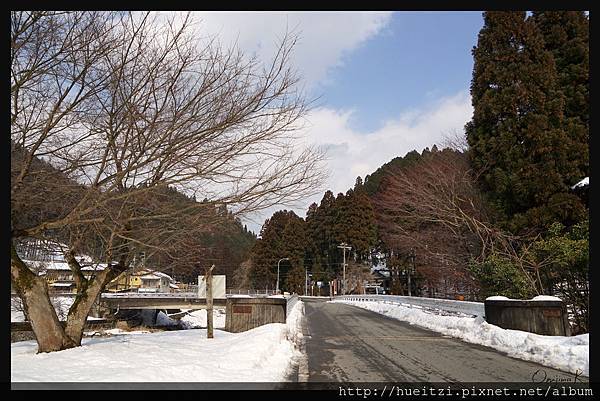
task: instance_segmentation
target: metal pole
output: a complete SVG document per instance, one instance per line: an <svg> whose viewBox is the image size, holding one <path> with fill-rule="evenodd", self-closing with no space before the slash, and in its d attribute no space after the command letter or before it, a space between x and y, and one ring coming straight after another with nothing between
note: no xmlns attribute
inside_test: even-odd
<svg viewBox="0 0 600 401"><path fill-rule="evenodd" d="M280 266L280 262L284 260L289 260L289 258L283 258L278 261L277 274L276 295L277 294L279 294L279 276Z"/></svg>
<svg viewBox="0 0 600 401"><path fill-rule="evenodd" d="M305 267L305 291L304 295L306 296L308 295L307 292L307 286L308 280L307 267Z"/></svg>

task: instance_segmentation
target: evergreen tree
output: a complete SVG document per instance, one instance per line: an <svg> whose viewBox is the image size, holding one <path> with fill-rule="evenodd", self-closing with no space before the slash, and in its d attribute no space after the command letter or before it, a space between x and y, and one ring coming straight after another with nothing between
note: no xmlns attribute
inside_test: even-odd
<svg viewBox="0 0 600 401"><path fill-rule="evenodd" d="M305 269L299 266L294 266L289 272L286 278L285 283L285 288L287 292L299 294L304 294L305 286Z"/></svg>
<svg viewBox="0 0 600 401"><path fill-rule="evenodd" d="M280 266L280 289L290 291L286 286L287 278L296 267L303 270L305 265L306 251L308 245L306 233L306 222L292 211L283 210L275 212L270 218L266 220L261 231L261 238L257 240L251 254L252 260L251 281L254 288L276 288L277 267ZM280 262L284 258L289 259Z"/></svg>
<svg viewBox="0 0 600 401"><path fill-rule="evenodd" d="M565 98L564 111L564 128L568 140L564 144L569 152L567 157L565 169L569 169L568 183L572 185L584 177L589 176L589 30L589 20L583 11L538 11L533 13L533 20L540 30L544 38L545 48L553 54L557 72L559 88Z"/></svg>
<svg viewBox="0 0 600 401"><path fill-rule="evenodd" d="M348 191L346 195L348 205L346 218L347 220L347 237L346 242L351 245L357 257L357 261L362 261L368 258L371 248L375 245L377 238L375 218L373 207L364 187L361 177L358 177L355 184L354 188Z"/></svg>
<svg viewBox="0 0 600 401"><path fill-rule="evenodd" d="M569 174L564 162L569 159L569 153L564 144L567 140L563 125L564 98L560 90L553 55L545 48L543 35L531 19L526 19L526 12L484 12L484 25L479 34L477 46L473 49L474 65L471 93L474 110L473 118L466 126L467 137L471 150L471 161L476 170L482 171L481 182L485 191L489 191L492 200L505 215L509 228L515 232L530 228L541 229L556 221L575 220L581 217L582 206L576 197L569 193Z"/></svg>

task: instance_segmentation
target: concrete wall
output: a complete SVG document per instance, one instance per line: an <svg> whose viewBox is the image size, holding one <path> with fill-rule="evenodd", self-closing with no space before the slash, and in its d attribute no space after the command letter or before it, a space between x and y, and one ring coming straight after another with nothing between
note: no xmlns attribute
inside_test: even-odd
<svg viewBox="0 0 600 401"><path fill-rule="evenodd" d="M239 332L246 331L265 324L274 323L286 323L286 310L287 300L280 298L228 298L226 302L226 317L225 330L231 332Z"/></svg>
<svg viewBox="0 0 600 401"><path fill-rule="evenodd" d="M543 335L564 336L571 336L570 327L568 321L566 308L562 301L520 300L485 300L485 316L487 322L506 329L510 329L526 331Z"/></svg>

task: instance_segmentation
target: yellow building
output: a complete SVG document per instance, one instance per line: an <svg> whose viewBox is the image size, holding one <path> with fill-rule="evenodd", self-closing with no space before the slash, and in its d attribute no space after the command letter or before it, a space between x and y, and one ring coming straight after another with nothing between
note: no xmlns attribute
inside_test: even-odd
<svg viewBox="0 0 600 401"><path fill-rule="evenodd" d="M125 272L120 275L109 283L106 288L106 291L113 292L170 292L171 288L178 288L172 283L173 279L169 276L161 272L153 271L150 269L143 269L136 272Z"/></svg>

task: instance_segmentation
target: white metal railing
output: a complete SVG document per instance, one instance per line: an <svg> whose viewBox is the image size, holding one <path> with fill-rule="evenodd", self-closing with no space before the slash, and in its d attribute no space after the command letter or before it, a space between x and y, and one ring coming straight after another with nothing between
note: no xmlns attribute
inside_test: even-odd
<svg viewBox="0 0 600 401"><path fill-rule="evenodd" d="M128 292L114 293L108 292L102 293L102 298L158 298L156 297L165 298L198 298L198 292L191 292L186 292ZM226 297L230 297L236 295L248 295L252 297L266 297L271 295L275 295L275 291L262 292L248 291L240 290L242 291L227 291Z"/></svg>
<svg viewBox="0 0 600 401"><path fill-rule="evenodd" d="M149 292L145 293L131 292L126 292L124 293L102 293L102 298L158 298L156 297L165 298L198 298L198 293L189 292L183 293L184 292L175 293Z"/></svg>
<svg viewBox="0 0 600 401"><path fill-rule="evenodd" d="M289 315L293 308L300 299L300 297L296 294L290 296L286 296L287 301L286 306L286 316L290 316Z"/></svg>
<svg viewBox="0 0 600 401"><path fill-rule="evenodd" d="M474 316L485 316L485 312L484 303L480 302L463 301L444 299L417 297L386 295L346 295L333 297L335 300L364 301L374 301L400 305L410 307L415 307L433 309L437 309L449 312L458 313Z"/></svg>

